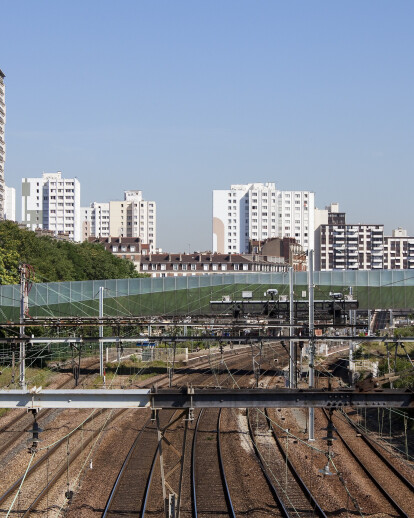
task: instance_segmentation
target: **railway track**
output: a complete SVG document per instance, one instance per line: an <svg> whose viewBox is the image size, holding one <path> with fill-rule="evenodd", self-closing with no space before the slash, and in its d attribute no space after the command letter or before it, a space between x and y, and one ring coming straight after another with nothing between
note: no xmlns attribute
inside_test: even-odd
<svg viewBox="0 0 414 518"><path fill-rule="evenodd" d="M29 500L21 494L19 498L21 515L26 517L33 513L38 513L41 505L46 501L51 490L57 485L62 485L62 477L68 469L68 465L74 464L82 453L79 448L63 459L60 453L60 460L52 460L54 456L59 457L56 453L58 449L51 448L48 455L43 457L33 465L27 474L23 488L31 493L33 498ZM143 428L141 438L137 438L137 445L145 437L145 447L138 448L140 460L142 467L141 483L137 483L137 479L133 477L133 487L145 487L145 493L141 498L135 499L133 516L136 516L137 508L141 507L144 517L147 506L151 503L151 481L143 483L144 473L148 475L149 469L152 474L156 470L155 465L157 454L158 440L156 436L154 423L148 423ZM214 374L209 374L208 378L213 379L213 385L224 386L228 384L234 384L236 380L251 379L251 369L245 367L250 364L250 350L244 353L225 358L227 364L216 361ZM208 384L205 371L200 374L192 374L190 378L187 373L183 373L175 378L181 383L190 379L193 384ZM21 481L21 477L2 494L1 505L7 508ZM46 464L48 468L48 482L43 487L37 480L36 474L42 465L46 471ZM116 497L114 492L107 513L108 517L115 514L110 510L117 507L117 498L125 503L126 499L122 497ZM128 472L134 463L134 449L131 449L131 453L123 471ZM151 459L152 468L148 467L148 461L143 462L143 453ZM83 449L97 436L93 433L87 443L83 443ZM118 485L125 478L131 475L118 475L119 480ZM243 366L235 368L230 365L241 361ZM167 376L163 376L160 382L164 383L168 382ZM155 450L147 445L155 443ZM116 413L116 418L120 417L123 412ZM129 490L131 494L131 485L127 484ZM206 363L211 369L211 362ZM123 517L129 514L122 512ZM63 450L62 446L59 442L58 446Z"/></svg>
<svg viewBox="0 0 414 518"><path fill-rule="evenodd" d="M160 516L168 502L161 502L159 483L153 481L154 474L159 472L158 461L160 452L155 422L148 421L135 440L119 472L106 504L102 517L119 516ZM192 446L192 477L191 498L192 516L235 516L226 486L223 463L220 458L219 433L219 411L214 409L199 414L194 432ZM217 369L206 378L206 372L190 375L192 384L208 385L212 379L214 385L225 386L236 382L248 385L252 375L245 367L251 363L250 356L247 360L244 356L234 357L226 359L230 365L234 362L244 361L239 369L233 369L231 376L225 368ZM177 453L182 446L182 419L176 422L176 427L169 427L166 433L167 441ZM168 460L168 451L163 452L166 472L176 470L176 457ZM218 498L211 499L211 484L217 484L222 487L222 501L218 505ZM166 411L160 411L161 429L168 420L174 420L176 415ZM206 468L207 462L213 474L205 485ZM175 471L175 483L177 484L178 471ZM190 441L186 441L186 449L189 448ZM190 494L185 500L190 501ZM186 382L190 377L186 375ZM200 480L204 486L200 487Z"/></svg>
<svg viewBox="0 0 414 518"><path fill-rule="evenodd" d="M102 515L102 518L113 516L122 516L126 518L134 518L138 515L144 518L145 514L155 466L158 456L159 448L156 423L148 418L133 444L123 464L112 489ZM167 411L160 417L163 425L165 425L175 412Z"/></svg>
<svg viewBox="0 0 414 518"><path fill-rule="evenodd" d="M394 510L402 517L408 518L413 516L414 502L414 487L412 483L390 463L378 449L373 446L367 438L363 438L357 429L350 423L340 419L338 416L333 416L333 423L336 429L336 434L349 453L372 483L385 498ZM322 411L327 421L328 416L325 410Z"/></svg>
<svg viewBox="0 0 414 518"><path fill-rule="evenodd" d="M326 515L302 480L289 459L265 411L260 409L248 411L248 421L250 436L264 474L280 510L281 515L286 518L293 517L313 517L317 516L326 518Z"/></svg>
<svg viewBox="0 0 414 518"><path fill-rule="evenodd" d="M0 430L0 455L8 451L14 443L23 438L25 433L26 433L33 427L33 416L25 410L18 413L7 425ZM43 424L53 412L53 409L45 409L47 410L42 410L38 413L36 418L40 425L43 426ZM60 383L55 389L73 388L75 381L71 378ZM81 376L80 380L83 382L91 376L89 373ZM95 361L86 367L89 368L100 363Z"/></svg>
<svg viewBox="0 0 414 518"><path fill-rule="evenodd" d="M192 452L191 474L192 496L192 504L193 518L208 518L212 516L225 516L236 518L227 482L221 453L220 430L221 410L212 409L200 410L193 435Z"/></svg>
<svg viewBox="0 0 414 518"><path fill-rule="evenodd" d="M5 511L10 508L23 479L24 479L24 485L19 495L20 516L27 518L31 512L36 510L40 502L46 497L48 493L58 482L65 473L69 466L73 464L82 454L86 454L88 446L99 435L102 426L99 424L96 429L88 432L86 438L81 437L85 426L91 424L101 417L105 421L111 411L104 411L92 415L83 423L83 427L76 431L71 438L72 444L79 444L73 449L69 449L69 443L66 437L62 439L48 449L44 453L28 470L28 471L7 488L5 492L0 495L0 504L2 507L1 511ZM37 476L42 469L47 469L48 476L46 485L39 484ZM114 413L110 419L113 421L123 415L127 410L120 410Z"/></svg>

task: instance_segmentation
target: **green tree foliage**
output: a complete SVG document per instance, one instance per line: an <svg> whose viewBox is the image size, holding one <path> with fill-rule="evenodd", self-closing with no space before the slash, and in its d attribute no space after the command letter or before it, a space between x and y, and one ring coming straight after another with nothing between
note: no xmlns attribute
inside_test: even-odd
<svg viewBox="0 0 414 518"><path fill-rule="evenodd" d="M136 271L132 262L115 257L102 246L98 244L85 243L77 244L65 241L58 241L48 236L37 236L34 232L21 228L15 223L3 220L0 224L0 284L15 284L19 282L19 274L18 269L19 263L30 264L34 269L35 275L34 282L59 281L67 281L90 280L140 277L144 276Z"/></svg>
<svg viewBox="0 0 414 518"><path fill-rule="evenodd" d="M19 262L19 256L16 250L9 250L0 248L0 284L15 284L19 282L19 274L18 270Z"/></svg>
<svg viewBox="0 0 414 518"><path fill-rule="evenodd" d="M394 330L394 336L397 337L401 338L402 337L413 337L414 335L414 326L406 326L402 328L398 328Z"/></svg>

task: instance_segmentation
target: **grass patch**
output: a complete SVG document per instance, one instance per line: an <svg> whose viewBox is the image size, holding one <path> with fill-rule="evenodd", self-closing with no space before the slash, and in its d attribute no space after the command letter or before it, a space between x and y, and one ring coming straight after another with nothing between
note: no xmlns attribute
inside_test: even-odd
<svg viewBox="0 0 414 518"><path fill-rule="evenodd" d="M33 386L40 386L44 388L50 385L53 377L56 373L49 369L45 368L42 369L38 368L30 368L26 368L26 383L29 388ZM0 382L0 388L19 388L19 371L18 366L16 366L14 380L14 384L12 384L12 371L11 367L5 367L1 369Z"/></svg>

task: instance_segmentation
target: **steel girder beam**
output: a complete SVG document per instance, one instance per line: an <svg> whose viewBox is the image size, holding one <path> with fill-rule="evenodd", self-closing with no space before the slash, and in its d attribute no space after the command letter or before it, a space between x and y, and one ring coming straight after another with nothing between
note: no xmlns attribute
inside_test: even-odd
<svg viewBox="0 0 414 518"><path fill-rule="evenodd" d="M314 389L201 389L188 388L183 390L171 389L150 390L146 389L124 390L36 390L26 391L20 390L0 391L0 408L76 408L134 408L175 409L212 408L244 408L271 407L275 408L292 407L303 408L316 407L331 408L350 407L414 407L414 395L410 390L394 389L380 389L364 392L345 389L331 391Z"/></svg>

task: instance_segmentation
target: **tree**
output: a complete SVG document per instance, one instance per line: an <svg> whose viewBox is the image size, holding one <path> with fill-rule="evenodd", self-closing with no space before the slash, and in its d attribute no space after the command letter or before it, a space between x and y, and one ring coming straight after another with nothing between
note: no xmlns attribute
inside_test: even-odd
<svg viewBox="0 0 414 518"><path fill-rule="evenodd" d="M34 268L35 274L34 282L57 281L68 281L108 279L141 277L146 275L139 274L131 261L114 256L101 245L84 242L79 244L66 241L59 241L47 236L37 236L34 232L21 228L15 223L3 220L0 224L0 284L15 284L19 282L19 274L18 270L19 262L29 264Z"/></svg>

